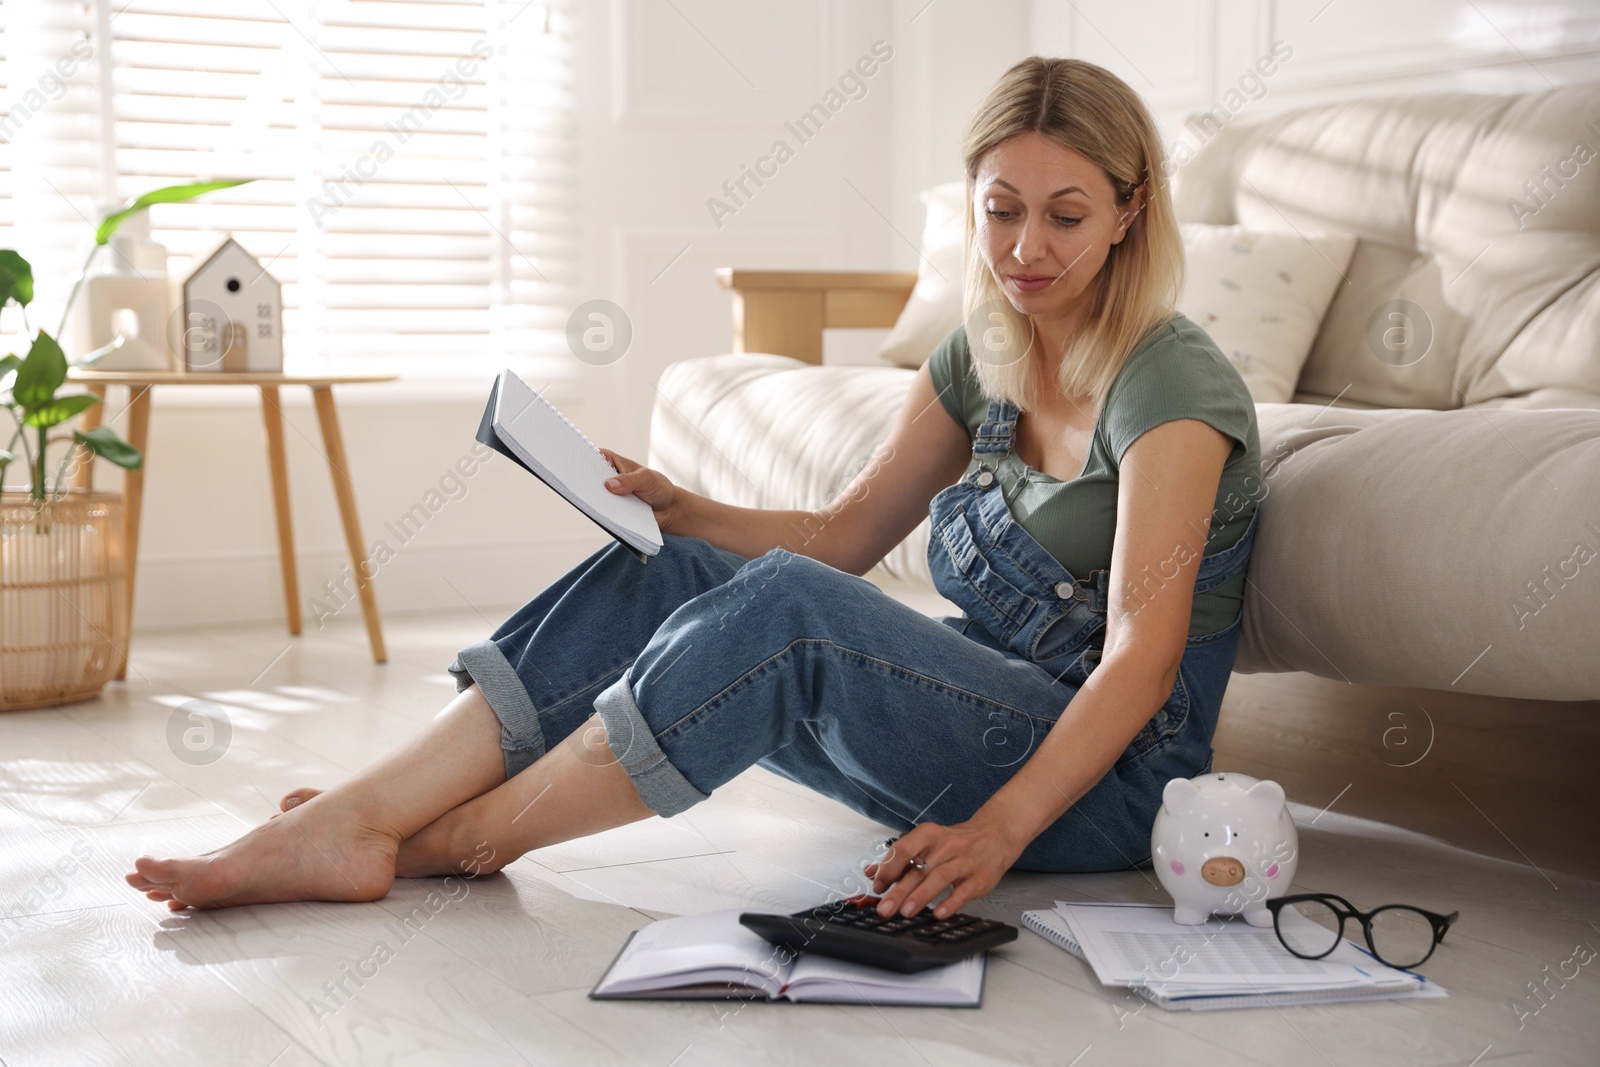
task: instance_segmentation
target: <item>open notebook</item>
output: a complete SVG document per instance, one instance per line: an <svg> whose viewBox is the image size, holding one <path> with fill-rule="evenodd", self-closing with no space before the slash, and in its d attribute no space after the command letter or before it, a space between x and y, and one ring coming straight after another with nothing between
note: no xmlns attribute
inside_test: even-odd
<svg viewBox="0 0 1600 1067"><path fill-rule="evenodd" d="M981 1003L986 956L981 953L948 965L906 974L811 954L797 955L771 944L739 922L740 908L656 921L633 933L589 995L593 999L756 999L793 1002L860 1003L977 1008Z"/></svg>
<svg viewBox="0 0 1600 1067"><path fill-rule="evenodd" d="M616 472L593 443L549 402L508 369L498 374L475 438L509 458L539 478L622 543L643 563L662 550L662 536L651 507L634 494L618 495L605 488L604 481Z"/></svg>

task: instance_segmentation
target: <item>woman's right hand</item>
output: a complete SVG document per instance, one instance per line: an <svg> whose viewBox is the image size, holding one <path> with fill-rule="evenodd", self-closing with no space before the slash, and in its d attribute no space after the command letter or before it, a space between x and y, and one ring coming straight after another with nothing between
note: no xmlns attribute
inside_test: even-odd
<svg viewBox="0 0 1600 1067"><path fill-rule="evenodd" d="M663 533L672 532L673 523L679 520L688 492L677 488L665 475L603 447L598 448L618 474L605 482L607 490L620 495L633 494L649 504L653 511L659 528Z"/></svg>

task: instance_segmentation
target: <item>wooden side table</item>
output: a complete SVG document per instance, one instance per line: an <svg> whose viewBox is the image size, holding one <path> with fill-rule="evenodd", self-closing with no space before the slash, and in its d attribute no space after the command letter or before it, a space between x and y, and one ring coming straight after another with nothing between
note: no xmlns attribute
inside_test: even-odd
<svg viewBox="0 0 1600 1067"><path fill-rule="evenodd" d="M269 373L114 372L72 369L68 380L81 383L104 401L109 385L128 386L130 395L127 441L146 456L142 469L125 472L125 537L127 557L127 607L131 621L141 519L144 473L150 463L147 450L151 394L156 386L255 385L260 390L289 630L295 636L302 631L279 388L301 385L311 388L374 662L387 661L379 616L370 578L362 571L365 555L354 493L332 393L333 385L393 381L396 374L296 375ZM103 403L84 411L84 430L98 426L103 417ZM75 479L78 487L92 488L93 461L82 464ZM121 648L117 679L125 679L128 655L127 645Z"/></svg>

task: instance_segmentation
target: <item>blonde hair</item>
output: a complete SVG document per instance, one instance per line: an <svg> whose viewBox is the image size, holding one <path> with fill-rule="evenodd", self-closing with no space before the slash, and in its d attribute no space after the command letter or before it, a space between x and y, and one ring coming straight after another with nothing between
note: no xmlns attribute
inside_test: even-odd
<svg viewBox="0 0 1600 1067"><path fill-rule="evenodd" d="M1024 412L1032 409L1036 365L1043 358L1027 316L1014 309L975 244L974 189L979 163L991 149L1014 136L1035 131L1083 155L1105 171L1119 205L1127 206L1143 183L1146 205L1135 216L1121 242L1113 246L1093 283L1093 304L1084 328L1070 341L1059 366L1056 383L1066 396L1090 395L1100 407L1127 358L1150 331L1170 321L1183 283L1183 248L1163 165L1163 153L1156 127L1143 101L1123 80L1104 68L1082 60L1030 56L1007 70L979 105L968 124L963 143L966 183L963 319L967 325L975 375L986 396L1015 403Z"/></svg>

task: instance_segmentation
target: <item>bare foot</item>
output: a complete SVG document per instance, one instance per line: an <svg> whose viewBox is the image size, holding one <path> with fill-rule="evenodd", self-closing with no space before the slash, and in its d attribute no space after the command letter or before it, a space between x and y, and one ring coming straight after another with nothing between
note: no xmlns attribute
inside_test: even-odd
<svg viewBox="0 0 1600 1067"><path fill-rule="evenodd" d="M271 818L278 818L280 814L285 813L302 803L320 794L323 790L310 787L299 787L286 794L280 799L279 813L275 813Z"/></svg>
<svg viewBox="0 0 1600 1067"><path fill-rule="evenodd" d="M494 850L479 842L467 847L463 840L468 835L465 817L460 812L450 812L401 843L395 861L396 877L431 877L465 873L474 874L490 873L500 867L489 862ZM299 787L284 795L280 802L280 812L270 817L276 819L324 791L310 787Z"/></svg>
<svg viewBox="0 0 1600 1067"><path fill-rule="evenodd" d="M253 829L225 847L196 857L177 859L139 858L125 880L152 900L164 901L171 910L296 901L372 901L384 897L392 884L399 841L395 834L361 822L353 812L334 801L314 798Z"/></svg>

